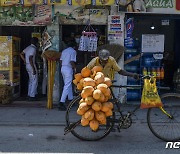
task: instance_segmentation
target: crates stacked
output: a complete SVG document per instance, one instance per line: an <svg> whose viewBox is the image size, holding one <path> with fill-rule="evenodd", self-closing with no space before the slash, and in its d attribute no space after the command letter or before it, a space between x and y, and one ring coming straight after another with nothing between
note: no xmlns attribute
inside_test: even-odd
<svg viewBox="0 0 180 154"><path fill-rule="evenodd" d="M126 47L125 51L124 58L125 61L133 57L138 55L140 53L139 50L139 44L138 40L134 39L127 40L126 38L125 43L125 47ZM131 88L132 89L127 89L127 99L128 103L130 103L131 104L136 102L140 100L141 96L141 90L138 88L133 89ZM138 59L135 60L125 65L125 67L124 67L126 71L139 74L140 72L140 60ZM135 78L128 77L127 80L127 85L140 85L140 81L133 79Z"/></svg>
<svg viewBox="0 0 180 154"><path fill-rule="evenodd" d="M14 98L16 98L20 96L20 55L19 57L20 51L20 39L16 37L12 36L0 36L0 85L8 85L12 86L12 93Z"/></svg>
<svg viewBox="0 0 180 154"><path fill-rule="evenodd" d="M12 97L12 91L11 93L12 89L11 86L4 85L0 85L0 104L6 104L11 103Z"/></svg>

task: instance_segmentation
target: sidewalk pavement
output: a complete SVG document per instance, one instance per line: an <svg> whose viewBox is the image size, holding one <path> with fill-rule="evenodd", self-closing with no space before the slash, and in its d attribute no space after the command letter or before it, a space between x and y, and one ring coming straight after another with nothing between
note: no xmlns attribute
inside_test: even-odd
<svg viewBox="0 0 180 154"><path fill-rule="evenodd" d="M46 107L47 103L46 99L41 101L37 101L32 102L24 101L15 101L11 104L0 105L0 126L5 125L9 125L32 126L53 126L51 125L58 126L63 126L66 124L65 117L66 112L64 111L59 111L56 104L53 105L53 109L47 109ZM136 112L136 116L132 116L133 122L138 122L136 121L142 122L146 122L146 115L147 111L146 109L142 110L140 109ZM136 106L130 106L125 108L125 111L129 111L133 110Z"/></svg>

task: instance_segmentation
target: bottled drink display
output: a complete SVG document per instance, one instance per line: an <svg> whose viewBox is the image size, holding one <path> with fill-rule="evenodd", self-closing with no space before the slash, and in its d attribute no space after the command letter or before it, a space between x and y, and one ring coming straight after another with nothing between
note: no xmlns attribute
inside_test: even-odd
<svg viewBox="0 0 180 154"><path fill-rule="evenodd" d="M160 73L160 79L164 79L164 68L162 66Z"/></svg>
<svg viewBox="0 0 180 154"><path fill-rule="evenodd" d="M142 73L143 71L143 75L151 75L157 78L158 79L164 79L164 68L163 67L153 68L155 67L152 68L144 67Z"/></svg>
<svg viewBox="0 0 180 154"><path fill-rule="evenodd" d="M143 74L144 76L148 75L147 69L144 67L143 70Z"/></svg>

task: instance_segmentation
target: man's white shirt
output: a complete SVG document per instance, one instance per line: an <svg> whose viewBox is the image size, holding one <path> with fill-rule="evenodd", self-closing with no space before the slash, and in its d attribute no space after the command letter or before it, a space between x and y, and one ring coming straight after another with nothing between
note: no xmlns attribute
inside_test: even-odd
<svg viewBox="0 0 180 154"><path fill-rule="evenodd" d="M33 64L35 64L36 48L36 46L32 44L30 45L23 50L23 51L25 55L26 64L30 64L29 59L30 56L33 56Z"/></svg>
<svg viewBox="0 0 180 154"><path fill-rule="evenodd" d="M72 67L70 63L70 61L72 61L76 62L76 51L71 47L68 48L62 51L61 57L60 60L62 60L62 66L67 66Z"/></svg>

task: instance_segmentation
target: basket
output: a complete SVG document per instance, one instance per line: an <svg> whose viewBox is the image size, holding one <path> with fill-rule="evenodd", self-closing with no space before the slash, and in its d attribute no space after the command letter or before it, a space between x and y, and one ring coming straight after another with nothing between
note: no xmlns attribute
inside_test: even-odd
<svg viewBox="0 0 180 154"><path fill-rule="evenodd" d="M12 102L12 87L10 86L4 85L0 85L0 104L8 104Z"/></svg>

